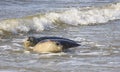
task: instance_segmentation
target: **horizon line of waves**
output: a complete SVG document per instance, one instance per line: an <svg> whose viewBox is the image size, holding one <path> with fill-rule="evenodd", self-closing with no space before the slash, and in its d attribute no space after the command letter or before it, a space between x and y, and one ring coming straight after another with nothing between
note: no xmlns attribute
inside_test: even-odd
<svg viewBox="0 0 120 72"><path fill-rule="evenodd" d="M92 7L78 8L74 8L68 9L62 12L50 12L45 14L41 14L33 16L29 16L24 18L13 19L9 19L1 21L0 22L0 34L6 33L10 32L16 34L20 32L24 32L26 33L32 30L38 32L49 29L54 28L55 28L57 24L65 24L77 26L78 25L89 25L102 24L107 22L111 20L113 20L120 19L120 3L114 3L116 4L111 4L106 6L98 7Z"/></svg>

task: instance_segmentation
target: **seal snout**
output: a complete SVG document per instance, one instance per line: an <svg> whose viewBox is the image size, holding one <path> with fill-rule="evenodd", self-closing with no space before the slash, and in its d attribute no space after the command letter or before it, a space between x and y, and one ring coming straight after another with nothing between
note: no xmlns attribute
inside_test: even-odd
<svg viewBox="0 0 120 72"><path fill-rule="evenodd" d="M29 37L28 36L27 41L29 41L33 42L35 39L35 37Z"/></svg>

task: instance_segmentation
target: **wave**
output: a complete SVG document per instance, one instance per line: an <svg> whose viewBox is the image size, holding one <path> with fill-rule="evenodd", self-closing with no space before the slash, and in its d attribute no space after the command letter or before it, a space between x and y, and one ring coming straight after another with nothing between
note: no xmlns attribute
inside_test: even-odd
<svg viewBox="0 0 120 72"><path fill-rule="evenodd" d="M37 32L56 27L57 24L61 24L76 25L74 26L81 25L92 25L105 23L111 20L113 20L120 19L120 3L113 3L115 4L110 4L105 6L97 7L91 7L77 8L73 8L67 9L63 11L57 12L52 12L30 16L22 18L10 19L0 21L0 34L10 33L14 33L14 34L22 32L26 32L26 33L32 30Z"/></svg>

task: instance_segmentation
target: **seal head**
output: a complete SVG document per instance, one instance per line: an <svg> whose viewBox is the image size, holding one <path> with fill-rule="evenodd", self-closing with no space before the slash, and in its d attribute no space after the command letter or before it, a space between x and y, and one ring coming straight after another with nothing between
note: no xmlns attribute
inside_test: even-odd
<svg viewBox="0 0 120 72"><path fill-rule="evenodd" d="M24 44L25 49L27 50L31 50L31 47L34 47L37 43L36 38L34 37L27 37L29 38L25 39Z"/></svg>

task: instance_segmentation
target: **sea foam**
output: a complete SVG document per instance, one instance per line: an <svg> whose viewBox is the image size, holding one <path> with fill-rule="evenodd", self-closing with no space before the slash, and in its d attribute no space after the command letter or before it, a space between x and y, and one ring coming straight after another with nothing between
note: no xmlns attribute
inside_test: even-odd
<svg viewBox="0 0 120 72"><path fill-rule="evenodd" d="M29 16L24 18L10 19L0 21L0 34L3 35L1 34L6 34L10 32L11 33L17 34L18 33L24 32L26 33L32 30L38 32L49 29L56 27L56 24L60 24L75 25L75 26L80 25L89 25L102 24L107 22L111 20L115 20L120 19L120 3L114 3L116 4L111 4L99 7L92 7L76 8L70 8L63 11L57 12L50 12L42 14L40 14L33 16Z"/></svg>

